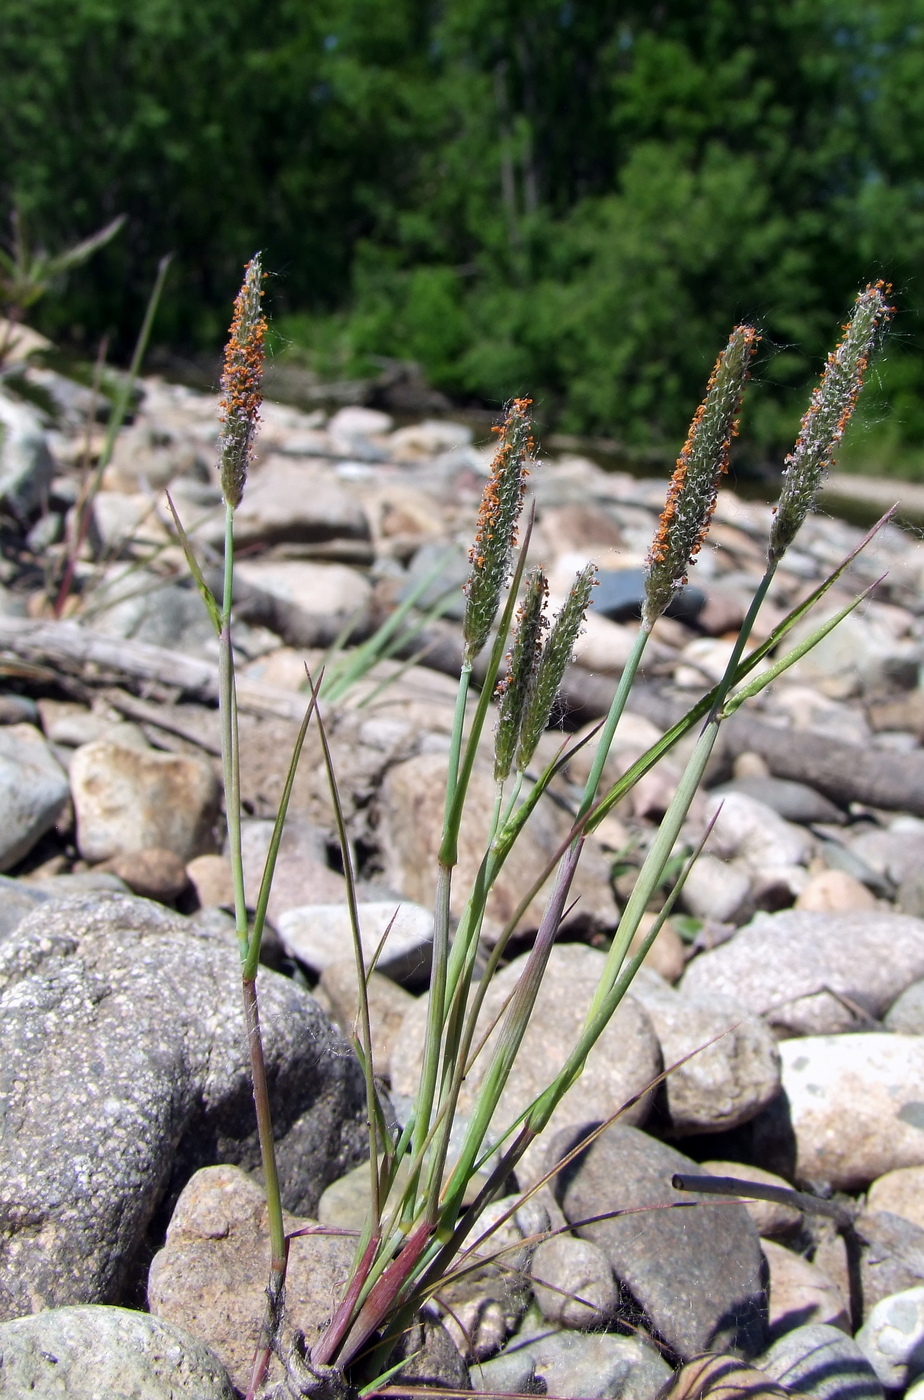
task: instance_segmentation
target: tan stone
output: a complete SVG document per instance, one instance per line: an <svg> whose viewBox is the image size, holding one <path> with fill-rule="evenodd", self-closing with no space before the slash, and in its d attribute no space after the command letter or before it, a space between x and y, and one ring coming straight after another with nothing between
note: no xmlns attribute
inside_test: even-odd
<svg viewBox="0 0 924 1400"><path fill-rule="evenodd" d="M808 882L795 901L795 908L817 912L851 912L863 909L875 909L877 905L875 897L865 885L847 872L831 869L811 876Z"/></svg>
<svg viewBox="0 0 924 1400"><path fill-rule="evenodd" d="M233 879L230 861L226 857L215 854L207 854L195 858L187 863L186 872L189 880L193 886L201 907L233 907L234 903Z"/></svg>
<svg viewBox="0 0 924 1400"><path fill-rule="evenodd" d="M849 1332L848 1307L836 1284L812 1263L773 1241L763 1239L761 1246L769 1268L769 1322L771 1337L775 1338L797 1327L810 1324L825 1323Z"/></svg>
<svg viewBox="0 0 924 1400"><path fill-rule="evenodd" d="M221 1165L197 1171L182 1192L167 1231L165 1247L153 1258L148 1278L148 1304L151 1314L181 1327L212 1348L241 1392L246 1390L259 1327L264 1314L268 1256L267 1218L264 1192L245 1173L235 1166ZM287 1351L295 1327L303 1330L309 1345L317 1338L335 1308L355 1248L352 1239L308 1235L291 1241L286 1282L286 1306L281 1345ZM287 1215L283 1218L287 1233L315 1222ZM274 1358L268 1380L282 1380L282 1368Z"/></svg>
<svg viewBox="0 0 924 1400"><path fill-rule="evenodd" d="M138 851L126 852L96 868L109 870L123 880L133 894L167 903L176 898L188 884L187 872L183 862L174 852L161 848L151 847Z"/></svg>
<svg viewBox="0 0 924 1400"><path fill-rule="evenodd" d="M678 981L685 968L684 945L673 924L667 919L662 927L643 961L643 965L651 968L672 984ZM641 918L639 928L630 945L629 954L634 954L657 917L655 913L646 911Z"/></svg>
<svg viewBox="0 0 924 1400"><path fill-rule="evenodd" d="M214 841L212 829L218 811L219 787L211 762L202 757L133 748L104 738L77 748L70 769L71 791L76 813L78 847L84 860L104 861L125 853L156 847L171 851L185 861L206 852Z"/></svg>
<svg viewBox="0 0 924 1400"><path fill-rule="evenodd" d="M432 908L445 800L447 760L442 754L426 753L394 766L388 773L381 791L382 814L379 833L386 858L386 879L407 898ZM564 842L570 828L567 815L548 800L541 800L501 869L488 904L487 937L496 936L516 911L522 899ZM452 913L458 918L475 880L487 841L495 802L495 785L490 767L478 761L473 772L466 801L459 842L459 857L452 888ZM616 924L617 910L609 879L609 862L592 837L587 841L570 896L578 900L567 922L579 922L612 929ZM551 875L542 891L532 899L517 926L522 931L538 928L544 911Z"/></svg>
<svg viewBox="0 0 924 1400"><path fill-rule="evenodd" d="M367 980L367 990L372 1043L373 1063L377 1073L388 1073L392 1051L404 1017L416 999L390 978L373 971ZM320 985L340 1027L348 1036L358 1033L359 998L355 960L351 957L341 959L327 966L321 974Z"/></svg>
<svg viewBox="0 0 924 1400"><path fill-rule="evenodd" d="M887 1211L903 1217L924 1230L924 1165L899 1168L888 1172L872 1183L867 1200L867 1209L874 1212Z"/></svg>

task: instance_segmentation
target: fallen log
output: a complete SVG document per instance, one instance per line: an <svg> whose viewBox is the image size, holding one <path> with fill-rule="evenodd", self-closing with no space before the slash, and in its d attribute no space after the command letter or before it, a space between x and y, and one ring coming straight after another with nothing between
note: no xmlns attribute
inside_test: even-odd
<svg viewBox="0 0 924 1400"><path fill-rule="evenodd" d="M763 758L773 776L805 783L845 809L854 801L873 808L924 816L924 751L898 752L827 738L820 732L777 727L739 710L722 725L706 780L712 784L730 776L733 759L743 752L753 752ZM585 721L605 716L617 687L615 681L572 666L566 672L562 695L569 713ZM684 716L690 703L641 682L633 691L627 708L665 730Z"/></svg>

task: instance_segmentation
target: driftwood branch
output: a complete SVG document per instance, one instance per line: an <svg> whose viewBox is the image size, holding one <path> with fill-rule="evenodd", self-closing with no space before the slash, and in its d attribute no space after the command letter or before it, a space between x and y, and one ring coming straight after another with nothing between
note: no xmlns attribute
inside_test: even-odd
<svg viewBox="0 0 924 1400"><path fill-rule="evenodd" d="M0 617L0 646L26 662L47 665L79 676L85 681L103 685L130 680L168 686L196 700L218 701L218 667L208 661L149 644L99 633L73 622L34 621L16 617ZM236 679L238 706L244 712L301 721L307 704L307 696L240 676Z"/></svg>
<svg viewBox="0 0 924 1400"><path fill-rule="evenodd" d="M845 809L853 801L878 809L901 811L924 817L924 750L902 753L830 739L817 732L778 728L740 710L722 725L707 780L714 783L729 775L734 758L745 751L759 754L774 776L805 783ZM587 721L606 714L615 691L615 682L572 666L565 675L564 698L569 709ZM689 704L643 684L634 689L628 707L665 730L684 716Z"/></svg>

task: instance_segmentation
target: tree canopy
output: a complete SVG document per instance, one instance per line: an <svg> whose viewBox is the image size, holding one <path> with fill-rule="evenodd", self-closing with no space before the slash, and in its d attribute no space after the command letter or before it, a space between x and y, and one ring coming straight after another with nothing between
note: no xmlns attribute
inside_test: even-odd
<svg viewBox="0 0 924 1400"><path fill-rule="evenodd" d="M483 403L528 389L549 424L641 443L676 437L733 322L752 319L765 337L749 434L767 455L779 451L803 405L805 387L858 287L881 275L895 282L899 328L876 391L892 408L893 433L910 445L924 442L921 260L924 243L924 0L626 0L618 6L581 0L200 0L0 0L0 195L49 246L74 239L124 211L127 229L44 310L47 329L91 338L113 326L128 343L159 255L173 250L178 260L159 332L178 346L218 344L243 261L259 246L272 272L271 308L305 352L356 370L373 355L416 359L435 386Z"/></svg>

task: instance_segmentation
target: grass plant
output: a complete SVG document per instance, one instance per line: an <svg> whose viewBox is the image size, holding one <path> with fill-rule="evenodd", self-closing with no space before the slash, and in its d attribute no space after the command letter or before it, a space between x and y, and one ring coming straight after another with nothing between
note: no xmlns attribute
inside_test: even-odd
<svg viewBox="0 0 924 1400"><path fill-rule="evenodd" d="M495 943L480 980L475 976L488 902L499 873L549 784L575 750L567 746L533 779L527 777L593 593L594 567L581 569L557 617L547 618L547 581L541 568L524 573L531 521L522 519L526 481L534 453L527 398L512 400L501 426L472 546L463 633L464 650L450 750L435 887L434 942L423 1065L411 1116L400 1134L389 1134L377 1103L355 885L319 697L324 677L311 678L307 711L280 807L253 923L248 923L241 862L239 760L233 651L231 645L235 509L242 498L259 413L263 339L262 274L258 256L249 263L235 309L225 361L220 467L226 507L224 590L214 599L187 545L188 558L220 639L222 736L226 804L246 1024L269 1212L270 1264L266 1314L248 1396L260 1389L279 1329L287 1253L260 1034L257 976L261 940L275 857L302 740L313 715L320 727L347 877L360 998L357 1050L365 1071L371 1140L369 1214L357 1240L354 1263L343 1297L315 1346L288 1357L289 1392L330 1400L374 1394L401 1370L391 1357L396 1343L452 1270L464 1268L468 1239L486 1205L496 1196L573 1084L628 988L683 884L690 862L676 876L660 916L630 954L644 914L661 886L723 719L813 646L855 602L794 649L785 650L785 636L842 574L852 554L758 646L747 652L752 628L780 561L800 528L851 414L871 354L890 315L886 288L879 283L861 292L840 343L829 358L787 463L765 568L721 682L612 786L601 791L604 764L654 626L685 578L710 526L759 336L749 325L736 326L714 369L676 466L649 556L641 626L608 714L595 736L596 752L571 830ZM640 777L687 733L698 734L678 787L647 852L609 949L583 1029L557 1075L515 1121L497 1126L498 1105L525 1036L587 837ZM454 929L450 914L460 827L480 742L494 717L496 797L479 869ZM478 1015L523 909L552 876L551 892L521 978L489 1041ZM464 1076L478 1055L488 1056L481 1087L457 1152L449 1152ZM504 674L496 693L488 682L470 705L472 666L485 651L488 677ZM484 1182L471 1200L472 1180L480 1171Z"/></svg>

